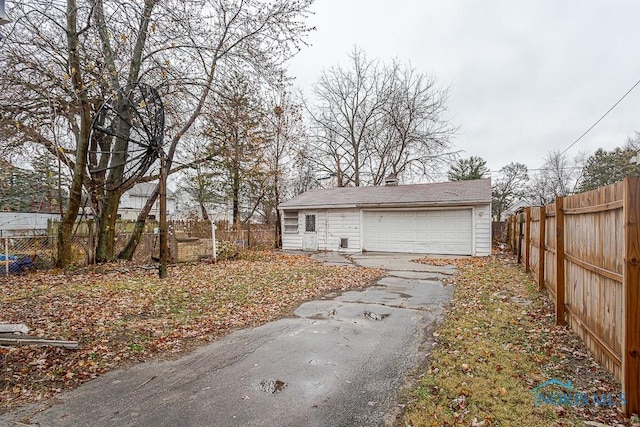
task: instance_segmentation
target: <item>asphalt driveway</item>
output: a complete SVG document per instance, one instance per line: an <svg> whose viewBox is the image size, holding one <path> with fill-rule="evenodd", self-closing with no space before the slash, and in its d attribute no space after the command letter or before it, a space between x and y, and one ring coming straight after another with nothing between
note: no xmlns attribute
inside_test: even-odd
<svg viewBox="0 0 640 427"><path fill-rule="evenodd" d="M401 254L358 254L351 259L362 266L386 268L390 274L369 288L332 295L300 305L292 318L286 318L255 328L237 331L178 360L146 363L109 373L70 392L62 394L52 406L32 405L0 416L0 425L81 426L373 426L392 424L399 410L398 398L408 374L422 359L432 343L430 331L443 313L443 305L451 298L451 289L443 286L438 280L454 272L450 268L429 266L409 261L420 256ZM349 259L330 253L313 256L327 263L350 264Z"/></svg>

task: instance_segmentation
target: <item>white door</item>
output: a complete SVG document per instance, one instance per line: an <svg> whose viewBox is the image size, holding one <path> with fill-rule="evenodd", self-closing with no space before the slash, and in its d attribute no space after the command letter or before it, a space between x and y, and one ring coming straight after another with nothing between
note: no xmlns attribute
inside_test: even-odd
<svg viewBox="0 0 640 427"><path fill-rule="evenodd" d="M456 210L382 211L363 211L363 249L367 251L398 252L434 254L472 255L472 209L459 209Z"/></svg>
<svg viewBox="0 0 640 427"><path fill-rule="evenodd" d="M317 222L317 218L316 214L305 214L304 219L305 227L302 239L303 251L318 251Z"/></svg>

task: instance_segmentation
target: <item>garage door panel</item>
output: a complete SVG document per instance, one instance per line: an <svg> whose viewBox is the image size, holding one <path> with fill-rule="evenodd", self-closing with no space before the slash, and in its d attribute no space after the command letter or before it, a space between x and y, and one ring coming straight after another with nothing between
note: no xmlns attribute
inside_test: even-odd
<svg viewBox="0 0 640 427"><path fill-rule="evenodd" d="M364 250L372 251L430 253L472 255L472 209L462 209L460 210L383 211L365 211L363 217L363 224Z"/></svg>

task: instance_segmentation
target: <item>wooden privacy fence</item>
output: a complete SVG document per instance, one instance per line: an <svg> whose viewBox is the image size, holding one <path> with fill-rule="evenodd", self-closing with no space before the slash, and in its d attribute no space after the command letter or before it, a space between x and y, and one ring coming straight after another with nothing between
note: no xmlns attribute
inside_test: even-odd
<svg viewBox="0 0 640 427"><path fill-rule="evenodd" d="M640 412L640 177L629 177L622 182L584 193L562 198L547 206L525 208L524 212L510 217L508 223L508 241L512 248L536 279L541 290L546 289L556 308L556 324L568 324L580 336L597 359L621 382L626 402L624 411L628 414Z"/></svg>

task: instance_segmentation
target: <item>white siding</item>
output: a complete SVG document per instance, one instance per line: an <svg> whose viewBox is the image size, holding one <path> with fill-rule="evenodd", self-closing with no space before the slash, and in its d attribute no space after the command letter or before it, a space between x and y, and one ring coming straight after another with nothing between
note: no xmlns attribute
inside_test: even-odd
<svg viewBox="0 0 640 427"><path fill-rule="evenodd" d="M26 234L46 234L49 220L60 220L60 214L38 213L2 212L0 212L0 236L6 236ZM4 248L0 248L1 252Z"/></svg>
<svg viewBox="0 0 640 427"><path fill-rule="evenodd" d="M491 245L492 241L491 232L491 208L490 203L486 205L482 205L474 207L474 216L475 246L474 256L487 256L491 255Z"/></svg>
<svg viewBox="0 0 640 427"><path fill-rule="evenodd" d="M123 193L120 199L117 213L121 215L121 219L126 220L136 220L149 198L145 196L133 195L128 191ZM167 214L170 218L179 217L185 212L177 212L176 198L169 194L166 201L167 203ZM159 220L159 199L157 199L149 213L151 215L155 215L156 219Z"/></svg>
<svg viewBox="0 0 640 427"><path fill-rule="evenodd" d="M320 250L325 250L345 252L361 252L360 237L360 211L355 209L333 209L331 210L325 210L318 213L318 245ZM348 248L340 248L340 243L343 238L348 239Z"/></svg>
<svg viewBox="0 0 640 427"><path fill-rule="evenodd" d="M288 232L284 232L284 224L282 224L282 248L285 250L302 250L302 237L304 230L304 215L301 210L298 213L298 230L296 233ZM281 216L284 218L284 215Z"/></svg>
<svg viewBox="0 0 640 427"><path fill-rule="evenodd" d="M360 211L355 209L325 209L321 210L298 210L298 233L283 232L282 239L283 249L288 250L303 250L303 239L307 233L305 233L305 215L312 214L316 214L316 223L318 250L325 250L345 252L361 252L360 239ZM340 243L342 238L348 239L348 248L340 248Z"/></svg>
<svg viewBox="0 0 640 427"><path fill-rule="evenodd" d="M303 237L305 237L305 214L316 214L316 227L318 250L323 250L347 252L358 252L362 251L361 236L361 209L323 209L319 210L298 210L298 233L282 232L283 250L303 250ZM491 213L490 204L473 207L472 211L473 233L472 237L473 243L473 256L486 256L491 254ZM340 248L340 238L348 238L348 249Z"/></svg>

